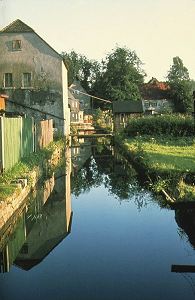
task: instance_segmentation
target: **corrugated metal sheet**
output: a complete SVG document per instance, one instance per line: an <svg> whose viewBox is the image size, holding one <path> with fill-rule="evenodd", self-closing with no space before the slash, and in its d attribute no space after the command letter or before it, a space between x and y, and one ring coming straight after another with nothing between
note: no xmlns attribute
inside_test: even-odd
<svg viewBox="0 0 195 300"><path fill-rule="evenodd" d="M7 170L11 168L24 157L28 156L33 152L35 147L38 150L43 148L47 146L53 139L53 120L48 120L40 121L36 126L36 140L35 137L35 127L33 118L26 118L18 117L14 118L0 117L0 172ZM36 147L34 146L36 141Z"/></svg>
<svg viewBox="0 0 195 300"><path fill-rule="evenodd" d="M13 167L16 163L20 161L22 157L28 156L29 154L33 152L34 146L34 122L32 118L21 118L23 117L11 118L1 117L0 128L0 165L2 165L1 170L7 170Z"/></svg>
<svg viewBox="0 0 195 300"><path fill-rule="evenodd" d="M21 158L21 152L22 154L21 147L21 139L22 133L21 135L22 122L22 118L20 117L18 118L3 118L3 144L2 146L4 154L3 169L7 170L8 169L14 166Z"/></svg>
<svg viewBox="0 0 195 300"><path fill-rule="evenodd" d="M33 152L34 146L34 120L31 118L23 118L22 121L22 144L21 151L22 149L21 157L23 157L27 156L31 153Z"/></svg>

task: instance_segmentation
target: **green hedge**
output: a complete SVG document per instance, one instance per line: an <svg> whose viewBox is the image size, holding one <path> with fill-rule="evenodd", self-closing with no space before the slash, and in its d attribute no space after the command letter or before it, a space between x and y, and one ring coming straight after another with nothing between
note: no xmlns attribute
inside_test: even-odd
<svg viewBox="0 0 195 300"><path fill-rule="evenodd" d="M193 116L175 115L163 115L161 116L147 116L138 118L130 119L129 120L128 124L125 130L125 133L130 137L140 135L171 135L176 137L187 136L193 136L194 134L194 121L192 117Z"/></svg>

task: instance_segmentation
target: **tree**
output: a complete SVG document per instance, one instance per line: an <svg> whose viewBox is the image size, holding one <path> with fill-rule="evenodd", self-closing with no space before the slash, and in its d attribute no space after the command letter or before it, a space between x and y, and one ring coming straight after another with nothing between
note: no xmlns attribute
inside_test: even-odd
<svg viewBox="0 0 195 300"><path fill-rule="evenodd" d="M113 101L120 100L120 101L133 100L137 100L141 99L140 91L140 87L143 82L143 79L145 74L141 67L142 63L134 51L132 51L125 47L122 48L117 46L111 53L107 55L105 61L102 61L102 72L96 77L96 81L92 87L94 94Z"/></svg>
<svg viewBox="0 0 195 300"><path fill-rule="evenodd" d="M88 92L90 92L91 88L91 87L100 71L100 65L97 61L93 60L89 60L86 56L76 53L73 49L70 53L66 52L62 52L62 55L66 64L68 71L68 85L70 86L73 82L75 79L80 81L84 89Z"/></svg>
<svg viewBox="0 0 195 300"><path fill-rule="evenodd" d="M170 95L172 98L174 103L174 107L176 112L185 113L191 111L192 107L192 82L191 82L188 70L184 65L182 60L178 57L174 57L173 60L173 65L171 66L167 76L170 88Z"/></svg>

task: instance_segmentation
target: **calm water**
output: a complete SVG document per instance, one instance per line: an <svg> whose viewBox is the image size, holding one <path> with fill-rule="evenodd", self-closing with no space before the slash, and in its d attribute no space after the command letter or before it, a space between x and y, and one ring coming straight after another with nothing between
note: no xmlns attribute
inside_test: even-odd
<svg viewBox="0 0 195 300"><path fill-rule="evenodd" d="M171 273L171 265L195 265L195 210L183 208L175 210L162 207L151 193L141 187L138 183L134 169L123 162L113 150L106 150L101 146L91 148L88 144L72 149L72 164L66 162L66 172L62 169L33 192L29 200L30 204L23 211L8 235L2 237L1 246L0 299L65 299L72 300L83 299L87 300L130 299L146 300L171 299L195 299L195 273Z"/></svg>

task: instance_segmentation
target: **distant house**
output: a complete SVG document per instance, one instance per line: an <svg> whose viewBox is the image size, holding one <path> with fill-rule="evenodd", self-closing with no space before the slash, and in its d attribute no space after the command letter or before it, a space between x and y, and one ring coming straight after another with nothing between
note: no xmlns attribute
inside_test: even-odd
<svg viewBox="0 0 195 300"><path fill-rule="evenodd" d="M142 101L134 101L130 100L132 101L117 101L113 102L113 110L114 122L114 126L115 130L122 128L125 128L128 122L128 119L132 117L137 117L142 115L144 110L143 109L143 105Z"/></svg>
<svg viewBox="0 0 195 300"><path fill-rule="evenodd" d="M144 110L146 114L152 114L159 113L172 110L172 100L170 99L169 92L170 89L168 84L165 82L159 82L156 78L152 78L149 82L144 84L142 87L141 94L142 94L143 104Z"/></svg>
<svg viewBox="0 0 195 300"><path fill-rule="evenodd" d="M75 124L79 123L83 123L84 122L83 115L83 110L81 110L81 106L79 100L75 98L73 94L71 92L69 88L68 95L68 101L70 109L70 123L75 123Z"/></svg>
<svg viewBox="0 0 195 300"><path fill-rule="evenodd" d="M58 53L31 28L20 20L17 20L12 23L0 31L0 88L4 89L9 97L7 104L6 110L11 111L24 113L33 117L37 120L48 119L53 119L56 128L64 134L69 134L69 122L70 114L68 106L68 96L67 69L60 54Z"/></svg>
<svg viewBox="0 0 195 300"><path fill-rule="evenodd" d="M75 98L79 100L81 107L82 110L84 110L85 114L89 114L91 112L92 106L92 102L91 98L87 93L86 91L82 86L78 80L75 80L69 87L71 92L75 97Z"/></svg>

